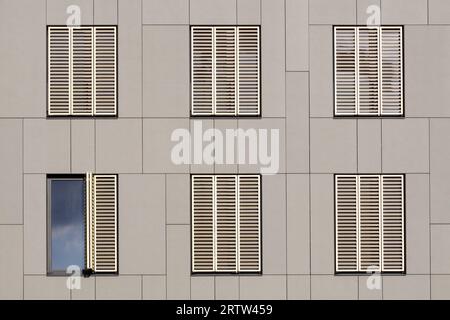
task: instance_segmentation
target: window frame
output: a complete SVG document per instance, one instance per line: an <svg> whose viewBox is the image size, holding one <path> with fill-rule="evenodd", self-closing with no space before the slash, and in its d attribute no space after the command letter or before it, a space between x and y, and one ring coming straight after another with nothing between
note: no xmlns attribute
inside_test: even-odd
<svg viewBox="0 0 450 320"><path fill-rule="evenodd" d="M373 25L372 27L382 28L383 27L392 27L401 28L401 35L402 39L401 44L402 58L401 56L402 72L402 90L401 94L402 104L402 114L382 114L380 111L380 114L340 114L336 113L336 46L335 29L341 27L349 27L353 28L364 27L370 27L370 26L359 24L333 24L331 32L332 32L332 68L333 84L332 82L333 90L333 106L332 104L333 112L333 118L339 119L340 118L344 119L349 118L387 118L385 119L394 118L392 119L401 118L405 118L406 111L405 96L405 30L404 25L396 24L387 24ZM355 90L358 88L355 84ZM380 103L380 109L381 107L381 101ZM356 69L355 72L356 75Z"/></svg>
<svg viewBox="0 0 450 320"><path fill-rule="evenodd" d="M254 118L252 119L262 118L262 57L262 43L261 24L194 24L190 24L189 27L189 118L196 118L200 119L205 118L220 118L225 119L248 118ZM193 74L192 53L193 48L192 29L198 27L212 28L233 27L253 27L258 28L258 33L259 37L258 41L259 59L258 58L259 68L258 73L259 93L258 97L259 101L259 114L239 114L236 110L236 115L220 114L211 114L201 115L193 113L193 103L192 98L193 86L193 82L192 78ZM236 109L237 111L239 107L236 102ZM235 87L239 84L235 83Z"/></svg>
<svg viewBox="0 0 450 320"><path fill-rule="evenodd" d="M261 174L253 173L244 173L240 174L236 173L220 173L214 174L208 173L191 173L189 183L190 181L190 226L189 230L190 234L190 272L191 276L229 276L250 275L254 275L259 276L263 275L263 209L262 204L263 198L263 194L262 190L263 186L263 180ZM240 176L259 176L259 255L260 261L259 260L260 271L238 271L234 272L224 271L194 271L194 259L192 255L193 251L194 244L193 237L193 193L192 184L194 176L209 176L213 177L218 176L236 176L237 178Z"/></svg>
<svg viewBox="0 0 450 320"><path fill-rule="evenodd" d="M407 239L406 216L406 173L368 173L362 172L364 173L333 173L333 211L334 209L333 220L334 254L333 258L334 270L334 275L338 276L341 275L370 275L374 273L386 275L407 275ZM337 176L380 176L381 179L384 176L402 176L402 189L403 195L402 199L403 215L402 217L403 221L403 271L382 271L380 265L380 271L338 271L337 268L337 220L337 195L336 180ZM382 258L380 256L380 264ZM359 190L357 190L358 194Z"/></svg>
<svg viewBox="0 0 450 320"><path fill-rule="evenodd" d="M110 24L100 24L90 25L86 24L80 25L81 28L85 27L89 27L93 28L98 27L107 27L111 28L114 27L116 31L115 52L116 59L115 60L115 81L116 85L115 92L115 97L116 101L115 110L116 110L115 114L96 114L88 115L76 114L58 115L50 114L49 109L49 42L49 28L77 28L73 26L69 26L62 24L47 24L46 29L46 118L50 119L71 118L80 118L84 119L101 118L111 119L112 118L118 118L119 116L119 49L118 45L119 39L119 27L117 23L116 25Z"/></svg>

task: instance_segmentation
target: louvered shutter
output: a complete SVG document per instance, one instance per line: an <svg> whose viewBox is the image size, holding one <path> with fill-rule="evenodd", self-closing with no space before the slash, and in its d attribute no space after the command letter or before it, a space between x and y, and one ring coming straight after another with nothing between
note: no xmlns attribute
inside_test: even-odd
<svg viewBox="0 0 450 320"><path fill-rule="evenodd" d="M378 115L379 109L379 86L379 82L378 43L378 38L379 28L360 28L357 29L358 49L358 59L357 63L358 69L357 75L358 83L357 87L358 107L358 113L361 115Z"/></svg>
<svg viewBox="0 0 450 320"><path fill-rule="evenodd" d="M216 185L215 189L216 193L216 212L215 216L216 232L216 271L221 272L236 272L237 270L238 237L237 232L237 222L238 216L237 209L237 180L235 175L224 175L222 176L216 176Z"/></svg>
<svg viewBox="0 0 450 320"><path fill-rule="evenodd" d="M113 273L117 272L117 181L117 175L97 174L88 174L87 179L87 191L89 194L90 204L87 216L88 242L89 249L87 250L88 268L92 269L95 273Z"/></svg>
<svg viewBox="0 0 450 320"><path fill-rule="evenodd" d="M381 27L381 66L382 70L381 95L382 104L381 115L394 115L403 114L403 52L402 27Z"/></svg>
<svg viewBox="0 0 450 320"><path fill-rule="evenodd" d="M338 115L355 115L357 111L357 94L356 90L357 76L356 67L357 69L356 32L356 27L336 27L334 31L335 43L334 42L335 50L335 113Z"/></svg>
<svg viewBox="0 0 450 320"><path fill-rule="evenodd" d="M260 175L238 175L239 209L238 223L239 233L239 271L244 272L261 272L261 229L260 220L261 216L260 199Z"/></svg>
<svg viewBox="0 0 450 320"><path fill-rule="evenodd" d="M238 35L238 115L259 115L260 111L260 64L259 41L259 27L237 27Z"/></svg>
<svg viewBox="0 0 450 320"><path fill-rule="evenodd" d="M214 30L215 44L214 48L215 60L215 115L236 115L236 81L237 77L236 50L236 27L216 27Z"/></svg>
<svg viewBox="0 0 450 320"><path fill-rule="evenodd" d="M359 249L359 245L358 241L359 235L358 225L359 227L358 214L358 185L356 176L346 175L337 175L335 183L336 228L335 232L336 238L336 272L355 272L359 270Z"/></svg>
<svg viewBox="0 0 450 320"><path fill-rule="evenodd" d="M192 115L211 115L224 116L247 115L260 115L260 82L259 27L248 26L244 27L223 26L219 27L199 27L191 28L191 81L192 85L191 96L191 109Z"/></svg>
<svg viewBox="0 0 450 320"><path fill-rule="evenodd" d="M63 27L49 27L48 30L48 108L48 115L69 115L71 107L71 85L70 58L71 36L70 29Z"/></svg>
<svg viewBox="0 0 450 320"><path fill-rule="evenodd" d="M192 49L191 58L191 83L192 89L191 93L192 115L213 115L214 98L213 89L214 89L213 68L214 63L213 58L213 27L193 27L191 30L191 45Z"/></svg>
<svg viewBox="0 0 450 320"><path fill-rule="evenodd" d="M116 28L114 27L95 27L95 49L94 53L95 69L95 99L94 104L95 108L94 113L97 115L116 115L116 93L117 89L116 80Z"/></svg>
<svg viewBox="0 0 450 320"><path fill-rule="evenodd" d="M116 58L117 50L116 41L116 27L49 27L48 32L49 53L48 60L48 112L49 116L58 115L90 116L95 115L115 115L117 111L117 99L116 94L117 90L116 75L117 71Z"/></svg>
<svg viewBox="0 0 450 320"><path fill-rule="evenodd" d="M382 241L383 249L383 260L382 262L384 271L404 272L404 206L403 202L404 196L404 184L402 175L386 175L381 177L383 181L382 192L383 201L382 210L382 231L383 237Z"/></svg>
<svg viewBox="0 0 450 320"><path fill-rule="evenodd" d="M359 179L359 260L360 270L363 271L369 270L374 271L380 271L381 265L381 232L380 228L381 224L380 206L381 208L380 187L380 176L376 175L363 175L358 177Z"/></svg>
<svg viewBox="0 0 450 320"><path fill-rule="evenodd" d="M93 27L83 27L81 28L69 28L72 32L72 96L72 115L93 115L93 31Z"/></svg>
<svg viewBox="0 0 450 320"><path fill-rule="evenodd" d="M402 27L342 27L334 27L335 68L334 72L335 112L336 116L361 115L366 116L403 115L403 58Z"/></svg>
<svg viewBox="0 0 450 320"><path fill-rule="evenodd" d="M192 262L193 272L213 272L215 264L215 245L214 241L215 235L214 218L215 204L214 177L205 175L194 175L192 178Z"/></svg>

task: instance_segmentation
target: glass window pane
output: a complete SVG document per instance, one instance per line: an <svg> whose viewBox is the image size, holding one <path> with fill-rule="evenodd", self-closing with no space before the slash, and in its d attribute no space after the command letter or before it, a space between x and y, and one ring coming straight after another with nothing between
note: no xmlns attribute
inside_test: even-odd
<svg viewBox="0 0 450 320"><path fill-rule="evenodd" d="M83 179L52 179L50 187L51 233L51 260L50 267L52 272L57 271L61 271L65 272L68 266L73 265L78 265L82 270L84 267L84 249L85 245L84 232L85 224L84 220L85 200L85 188Z"/></svg>

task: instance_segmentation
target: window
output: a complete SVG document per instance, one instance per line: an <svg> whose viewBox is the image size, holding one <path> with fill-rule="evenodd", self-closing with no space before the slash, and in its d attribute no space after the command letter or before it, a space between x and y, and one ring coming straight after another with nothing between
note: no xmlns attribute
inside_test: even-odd
<svg viewBox="0 0 450 320"><path fill-rule="evenodd" d="M334 29L334 110L335 116L403 116L404 112L403 85L403 26L397 26L367 27L337 26Z"/></svg>
<svg viewBox="0 0 450 320"><path fill-rule="evenodd" d="M260 32L259 26L224 26L220 27L202 26L191 26L191 116L260 116L260 46L259 42Z"/></svg>
<svg viewBox="0 0 450 320"><path fill-rule="evenodd" d="M48 116L115 116L117 112L117 43L116 26L78 27L54 26L48 26L47 31L48 43L47 80Z"/></svg>
<svg viewBox="0 0 450 320"><path fill-rule="evenodd" d="M350 273L371 271L404 273L405 269L404 230L404 175L335 175L335 203L336 215L335 220L336 252L336 273L342 273L348 272Z"/></svg>
<svg viewBox="0 0 450 320"><path fill-rule="evenodd" d="M67 266L76 265L83 269L85 274L96 273L117 273L117 175L93 174L89 173L85 175L47 175L48 232L48 274L53 275L66 274Z"/></svg>
<svg viewBox="0 0 450 320"><path fill-rule="evenodd" d="M260 179L260 175L192 175L192 272L194 273L261 273L261 234Z"/></svg>

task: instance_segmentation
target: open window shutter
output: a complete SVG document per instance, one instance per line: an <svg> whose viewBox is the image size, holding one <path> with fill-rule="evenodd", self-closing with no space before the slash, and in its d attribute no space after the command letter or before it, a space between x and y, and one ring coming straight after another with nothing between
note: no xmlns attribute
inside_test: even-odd
<svg viewBox="0 0 450 320"><path fill-rule="evenodd" d="M110 273L117 272L117 176L104 174L87 174L88 197L90 200L90 204L87 217L87 241L88 239L87 262L88 268L92 269L95 273Z"/></svg>
<svg viewBox="0 0 450 320"><path fill-rule="evenodd" d="M48 30L48 115L61 115L65 116L70 114L71 104L71 84L70 57L71 35L70 30L65 27L49 27Z"/></svg>
<svg viewBox="0 0 450 320"><path fill-rule="evenodd" d="M361 115L379 115L379 109L379 45L379 28L373 28L359 27L357 29L358 67L357 77L358 81L357 89L358 105L358 113Z"/></svg>
<svg viewBox="0 0 450 320"><path fill-rule="evenodd" d="M192 109L191 111L193 115L212 115L214 107L214 95L213 91L214 87L213 70L214 63L213 46L213 27L192 27L191 32L191 69L191 87L192 85L191 100Z"/></svg>
<svg viewBox="0 0 450 320"><path fill-rule="evenodd" d="M235 175L223 175L221 176L215 176L216 182L216 213L215 217L216 231L216 266L215 271L222 272L237 272L237 255L238 251L237 246L238 237L237 232L237 179Z"/></svg>
<svg viewBox="0 0 450 320"><path fill-rule="evenodd" d="M404 272L404 205L403 201L404 197L404 183L402 175L386 175L382 177L382 231L383 235L382 240L382 259L383 271L391 271Z"/></svg>
<svg viewBox="0 0 450 320"><path fill-rule="evenodd" d="M238 115L259 115L260 111L260 85L259 81L260 75L260 61L259 34L259 27L237 27L238 46L237 44L238 52Z"/></svg>
<svg viewBox="0 0 450 320"><path fill-rule="evenodd" d="M193 272L213 272L215 264L215 235L214 216L215 206L214 177L205 175L193 175L192 180L192 264Z"/></svg>
<svg viewBox="0 0 450 320"><path fill-rule="evenodd" d="M358 202L358 181L357 176L351 175L337 175L335 179L336 215L336 229L335 233L336 237L336 272L355 272L359 271L359 245L358 241L359 235Z"/></svg>
<svg viewBox="0 0 450 320"><path fill-rule="evenodd" d="M336 115L355 115L357 112L357 92L356 88L357 80L357 52L356 27L336 27L334 30L335 42L334 44L335 52L335 111Z"/></svg>
<svg viewBox="0 0 450 320"><path fill-rule="evenodd" d="M236 27L214 27L215 36L214 34L215 43L214 47L215 63L215 115L236 115L236 81L237 77L236 50Z"/></svg>
<svg viewBox="0 0 450 320"><path fill-rule="evenodd" d="M261 272L261 219L260 196L260 175L238 175L238 187L239 197L238 201L239 211L238 223L239 229L239 271L244 272Z"/></svg>
<svg viewBox="0 0 450 320"><path fill-rule="evenodd" d="M380 188L380 175L361 175L359 178L359 231L360 271L381 271L381 218L380 211L381 207Z"/></svg>
<svg viewBox="0 0 450 320"><path fill-rule="evenodd" d="M396 115L403 114L403 55L402 48L403 44L402 35L402 27L381 27L381 76L382 74L381 85L382 88L381 93L382 106L381 113L383 115Z"/></svg>
<svg viewBox="0 0 450 320"><path fill-rule="evenodd" d="M72 110L73 115L93 115L93 27L81 27L79 28L69 28L72 32L72 99L73 103Z"/></svg>
<svg viewBox="0 0 450 320"><path fill-rule="evenodd" d="M116 61L116 27L95 27L94 31L95 47L94 51L95 71L95 93L94 95L95 99L94 103L95 107L94 113L97 115L116 115L116 74L117 70Z"/></svg>

